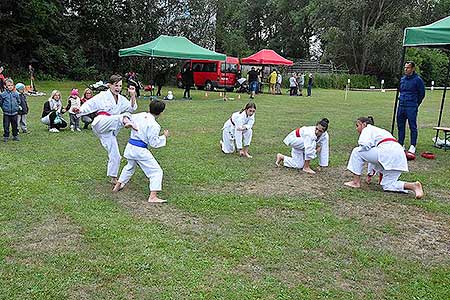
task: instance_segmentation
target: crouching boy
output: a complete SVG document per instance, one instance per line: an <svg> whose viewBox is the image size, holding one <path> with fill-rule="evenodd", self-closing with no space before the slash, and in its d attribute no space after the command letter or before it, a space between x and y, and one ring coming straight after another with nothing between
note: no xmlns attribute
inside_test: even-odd
<svg viewBox="0 0 450 300"><path fill-rule="evenodd" d="M162 190L162 185L163 171L156 160L148 149L148 146L155 148L166 146L166 140L169 134L169 130L164 130L163 135L160 135L161 126L155 121L165 109L165 103L159 100L155 100L150 103L148 114L145 112L132 115L131 120L138 130L131 130L130 138L124 152L124 157L128 160L127 164L123 169L117 182L113 189L114 193L122 190L134 173L136 166L138 164L150 181L150 195L148 199L148 203L163 203L167 201L157 197L157 192Z"/></svg>

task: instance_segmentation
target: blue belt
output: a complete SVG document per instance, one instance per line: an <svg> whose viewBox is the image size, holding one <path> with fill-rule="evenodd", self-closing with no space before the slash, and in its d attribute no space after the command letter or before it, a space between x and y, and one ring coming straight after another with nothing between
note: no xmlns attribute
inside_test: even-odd
<svg viewBox="0 0 450 300"><path fill-rule="evenodd" d="M144 142L140 140L136 139L134 139L130 138L128 142L129 144L139 147L144 148L148 148L148 145Z"/></svg>

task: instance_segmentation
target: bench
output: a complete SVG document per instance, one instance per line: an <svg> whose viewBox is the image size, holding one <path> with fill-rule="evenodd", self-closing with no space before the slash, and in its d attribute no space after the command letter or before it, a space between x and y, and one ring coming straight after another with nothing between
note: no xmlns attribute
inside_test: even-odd
<svg viewBox="0 0 450 300"><path fill-rule="evenodd" d="M433 127L434 130L437 130L437 136L438 137L439 130L444 132L444 140L445 144L442 146L444 149L445 152L449 146L447 146L447 139L450 138L450 127ZM436 139L434 145L435 147L439 147L437 145L437 138Z"/></svg>

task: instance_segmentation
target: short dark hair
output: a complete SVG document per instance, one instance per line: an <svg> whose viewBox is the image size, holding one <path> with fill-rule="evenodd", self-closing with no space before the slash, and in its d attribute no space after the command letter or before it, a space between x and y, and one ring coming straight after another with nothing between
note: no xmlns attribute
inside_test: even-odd
<svg viewBox="0 0 450 300"><path fill-rule="evenodd" d="M415 63L412 61L406 61L405 64L410 64L412 68L415 68Z"/></svg>
<svg viewBox="0 0 450 300"><path fill-rule="evenodd" d="M166 104L162 101L158 100L154 100L150 102L149 109L150 113L154 115L159 115L164 111L165 107Z"/></svg>
<svg viewBox="0 0 450 300"><path fill-rule="evenodd" d="M316 125L321 125L323 127L324 131L327 131L329 122L330 121L326 118L321 119L320 121L318 121Z"/></svg>
<svg viewBox="0 0 450 300"><path fill-rule="evenodd" d="M356 120L360 122L363 123L373 125L374 125L374 118L371 116L367 116L369 117L361 117Z"/></svg>
<svg viewBox="0 0 450 300"><path fill-rule="evenodd" d="M110 76L109 82L110 84L114 84L122 80L122 76L121 76L117 74L114 74Z"/></svg>

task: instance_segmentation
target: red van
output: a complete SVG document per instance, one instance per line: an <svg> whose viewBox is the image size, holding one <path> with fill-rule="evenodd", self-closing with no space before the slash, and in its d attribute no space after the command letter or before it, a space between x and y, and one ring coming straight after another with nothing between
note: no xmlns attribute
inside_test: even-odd
<svg viewBox="0 0 450 300"><path fill-rule="evenodd" d="M240 66L238 58L232 57L226 57L226 63L222 61L196 60L187 61L181 66L183 71L189 64L193 72L194 83L199 89L211 90L215 88L224 88L229 91L232 91L237 81L238 73L240 73ZM182 76L181 71L177 75L177 86L181 88L183 87Z"/></svg>

